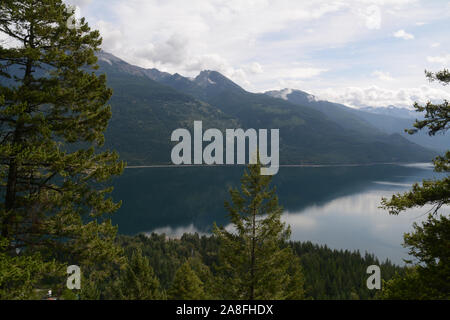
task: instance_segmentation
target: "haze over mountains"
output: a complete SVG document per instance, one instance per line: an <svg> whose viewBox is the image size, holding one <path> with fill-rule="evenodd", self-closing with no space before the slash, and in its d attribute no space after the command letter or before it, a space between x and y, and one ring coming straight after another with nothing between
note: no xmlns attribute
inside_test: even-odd
<svg viewBox="0 0 450 320"><path fill-rule="evenodd" d="M171 132L178 128L186 128L192 131L193 120L202 120L204 130L211 127L222 129L231 128L280 129L280 163L285 164L327 164L430 161L440 147L436 145L434 151L425 147L431 145L414 137L407 137L403 133L403 128L410 128L415 119L400 118L384 114L376 114L368 110L357 110L338 104L325 101L318 101L308 94L299 90L277 91L262 93L249 93L217 71L203 71L194 79L184 77L178 74L170 74L154 69L146 69L132 65L106 52L100 52L99 57L99 73L107 73L108 85L115 91L111 100L113 115L106 134L107 147L115 148L129 165L170 163L170 152L174 144L170 140ZM447 137L446 146L450 144Z"/></svg>
<svg viewBox="0 0 450 320"><path fill-rule="evenodd" d="M365 125L369 124L381 131L388 134L400 134L405 138L424 147L430 148L441 152L447 150L450 145L450 137L441 134L431 137L424 131L419 132L413 135L407 134L404 129L413 127L413 124L418 117L420 119L424 117L415 111L404 108L399 108L394 106L382 107L368 107L357 109L351 108L341 104L320 100L314 96L299 90L286 89L282 90L265 92L270 96L277 97L299 105L308 106L327 114L336 121L341 122L346 122L347 126L355 125L361 120L365 120Z"/></svg>

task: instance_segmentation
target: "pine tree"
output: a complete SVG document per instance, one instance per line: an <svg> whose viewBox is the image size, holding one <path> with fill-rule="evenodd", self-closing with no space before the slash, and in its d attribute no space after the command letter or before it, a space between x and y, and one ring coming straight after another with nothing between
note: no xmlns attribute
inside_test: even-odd
<svg viewBox="0 0 450 320"><path fill-rule="evenodd" d="M122 271L115 289L116 299L127 300L157 300L162 298L163 296L160 291L159 281L155 275L153 270L149 263L149 259L142 255L142 251L138 248L132 255L124 271Z"/></svg>
<svg viewBox="0 0 450 320"><path fill-rule="evenodd" d="M249 165L241 180L241 190L230 189L231 203L226 201L225 205L229 212L232 225L235 231L229 231L214 224L214 234L219 238L221 245L219 252L218 279L218 293L225 299L275 299L300 298L303 288L302 277L298 262L292 263L294 259L293 253L286 243L290 235L290 228L281 222L282 209L279 205L275 190L270 187L271 176L260 176L261 165L259 164ZM293 291L294 283L298 286L298 292ZM288 274L292 267L294 273Z"/></svg>
<svg viewBox="0 0 450 320"><path fill-rule="evenodd" d="M421 225L414 223L414 232L405 235L405 243L410 249L410 254L418 259L418 264L408 268L406 273L395 277L389 281L385 283L381 296L386 299L412 299L416 300L431 299L450 299L450 220L442 215L438 218L431 216Z"/></svg>
<svg viewBox="0 0 450 320"><path fill-rule="evenodd" d="M292 254L290 261L290 265L288 270L289 278L285 290L283 298L287 300L300 300L305 299L306 294L304 289L305 285L305 280L300 260L298 257Z"/></svg>
<svg viewBox="0 0 450 320"><path fill-rule="evenodd" d="M202 261L200 257L190 258L189 257L188 262L190 267L194 272L202 283L203 287L203 299L215 299L214 284L214 277L209 267L205 265Z"/></svg>
<svg viewBox="0 0 450 320"><path fill-rule="evenodd" d="M107 103L112 93L107 87L105 75L96 75L96 55L102 42L98 31L92 31L83 18L77 28L69 28L67 21L71 18L62 0L1 0L0 5L0 33L7 38L7 47L0 45L0 215L0 235L9 241L3 252L14 252L16 248L22 248L25 254L40 251L45 259L56 257L64 263L80 265L84 276L99 282L107 277L109 268L113 262L121 263L120 250L113 245L116 229L103 215L114 212L120 206L107 196L113 190L103 185L109 178L122 172L124 165L113 151L96 152L104 143L104 132L112 113Z"/></svg>
<svg viewBox="0 0 450 320"><path fill-rule="evenodd" d="M395 195L390 199L383 198L382 203L383 208L387 209L390 214L397 215L401 212L414 207L421 207L425 205L433 205L433 214L437 214L441 207L450 204L450 176L447 176L440 180L424 180L421 186L418 183L414 184L412 190L404 194L399 194ZM442 104L434 104L429 102L423 107L416 102L414 106L417 112L425 112L425 119L416 121L414 125L415 129L405 130L411 134L413 134L423 129L427 129L430 137L440 133L445 134L450 127L450 105L446 99ZM435 172L450 173L450 149L444 156L440 156L433 160ZM430 81L437 81L446 86L450 81L450 75L449 70L445 69L436 73L426 71L426 75Z"/></svg>
<svg viewBox="0 0 450 320"><path fill-rule="evenodd" d="M178 269L176 273L171 287L168 292L169 299L174 300L201 300L206 298L204 290L203 283L192 269L188 260Z"/></svg>
<svg viewBox="0 0 450 320"><path fill-rule="evenodd" d="M22 254L11 255L4 251L4 248L8 245L6 239L0 238L0 300L33 299L37 299L42 298L34 290L35 287L48 273L64 275L64 270L61 265L53 261L43 261L42 257L37 253L30 255L20 255Z"/></svg>
<svg viewBox="0 0 450 320"><path fill-rule="evenodd" d="M450 203L450 158L450 149L444 156L440 156L434 159L434 168L435 172L448 173L444 179L424 180L421 186L417 183L413 185L412 190L403 194L397 194L388 199L382 198L382 207L388 210L390 214L397 215L408 208L421 207L428 205L433 206L426 221L421 224L413 223L414 232L404 234L404 246L409 248L409 253L417 260L416 265L403 276L399 275L387 283L382 296L388 299L446 299L450 298L450 225L449 220L444 214L449 210L443 208ZM442 104L435 104L428 102L424 107L415 102L414 108L419 112L425 112L425 119L416 121L413 129L407 130L411 135L422 129L427 129L430 137L440 133L445 134L450 127L450 107L446 99ZM426 75L430 81L438 81L444 85L450 83L450 72L445 69L436 73L426 71Z"/></svg>

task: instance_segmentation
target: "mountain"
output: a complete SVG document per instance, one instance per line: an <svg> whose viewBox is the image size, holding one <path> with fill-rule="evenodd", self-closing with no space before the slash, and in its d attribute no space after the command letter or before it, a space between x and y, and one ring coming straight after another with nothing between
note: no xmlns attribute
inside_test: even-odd
<svg viewBox="0 0 450 320"><path fill-rule="evenodd" d="M159 164L169 164L171 151L173 144L170 140L172 131L178 128L186 128L192 131L193 120L202 120L205 127L212 127L222 129L239 126L237 121L215 108L189 95L184 94L157 82L148 77L145 70L128 64L117 58L113 59L108 53L107 58L103 55L99 60L99 67L98 73L106 73L108 85L114 92L110 102L112 109L112 116L105 135L106 139L105 147L117 150L121 156L130 165Z"/></svg>
<svg viewBox="0 0 450 320"><path fill-rule="evenodd" d="M421 119L424 116L408 109L391 106L378 108L368 107L357 109L351 108L341 104L320 100L312 95L300 90L285 89L277 91L270 91L266 92L267 95L285 100L301 106L308 106L322 112L327 115L330 119L343 124L356 130L360 129L368 130L364 127L368 125L373 129L380 131L386 134L397 134L412 142L427 148L431 148L436 151L441 152L447 150L450 145L450 136L438 135L431 137L424 131L419 132L413 135L405 134L405 129L412 128L414 123L417 118Z"/></svg>
<svg viewBox="0 0 450 320"><path fill-rule="evenodd" d="M379 114L383 115L392 116L398 118L411 119L415 119L419 116L416 111L403 108L396 107L391 105L392 106L384 107L363 107L359 109L359 110L375 114Z"/></svg>
<svg viewBox="0 0 450 320"><path fill-rule="evenodd" d="M146 69L131 65L103 51L99 56L99 73L106 73L109 85L115 91L111 100L113 116L106 134L107 146L116 149L129 164L153 164L170 162L170 151L173 145L170 141L171 132L177 128L191 128L194 120L203 120L204 128L213 127L221 129L230 128L280 129L280 162L286 164L323 163L354 163L428 161L435 155L428 150L408 141L398 134L390 135L379 130L367 122L347 112L340 122L338 112L332 115L307 105L297 104L264 94L257 94L248 92L221 74L215 71L202 71L194 80L177 74L172 75L153 69Z"/></svg>
<svg viewBox="0 0 450 320"><path fill-rule="evenodd" d="M367 136L368 135L382 135L382 131L373 126L367 121L361 118L357 115L349 108L343 105L326 101L318 101L316 97L305 92L298 90L285 89L278 91L267 91L265 94L275 98L283 99L299 106L308 106L323 113L329 120L337 123L359 134Z"/></svg>

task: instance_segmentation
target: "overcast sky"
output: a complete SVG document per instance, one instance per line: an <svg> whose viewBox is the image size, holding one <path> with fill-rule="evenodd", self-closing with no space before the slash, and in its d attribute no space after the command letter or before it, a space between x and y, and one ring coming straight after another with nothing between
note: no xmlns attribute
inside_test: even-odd
<svg viewBox="0 0 450 320"><path fill-rule="evenodd" d="M358 0L340 1L300 0L66 0L78 6L80 14L86 17L93 28L99 29L104 39L103 49L131 63L144 67L194 77L203 69L217 70L251 92L288 88L300 89L314 94L319 98L343 103L353 106L382 106L393 105L411 107L413 101L450 99L450 88L428 83L424 76L424 68L435 71L450 65L450 1L438 0Z"/></svg>

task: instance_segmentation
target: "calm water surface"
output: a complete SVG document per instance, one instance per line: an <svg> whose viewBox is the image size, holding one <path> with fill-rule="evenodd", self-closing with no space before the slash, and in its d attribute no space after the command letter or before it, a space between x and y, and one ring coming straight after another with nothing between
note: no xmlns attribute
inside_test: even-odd
<svg viewBox="0 0 450 320"><path fill-rule="evenodd" d="M273 184L277 187L280 203L285 209L284 220L291 225L293 240L310 241L338 249L348 249L372 252L383 260L387 258L400 264L403 258L407 258L407 250L401 246L404 232L410 231L413 222L419 222L426 217L427 208L413 209L399 216L391 216L385 211L379 208L381 197L408 190L414 182L441 176L432 171L432 166L425 164L413 165L384 165L333 167L282 167L273 180ZM152 232L164 233L175 238L186 232L209 233L213 222L223 225L228 225L228 219L223 204L228 198L228 187L238 187L244 167L229 167L191 167L126 169L122 176L114 180L114 199L123 201L123 205L113 218L113 222L119 225L119 232L123 234L132 234Z"/></svg>

